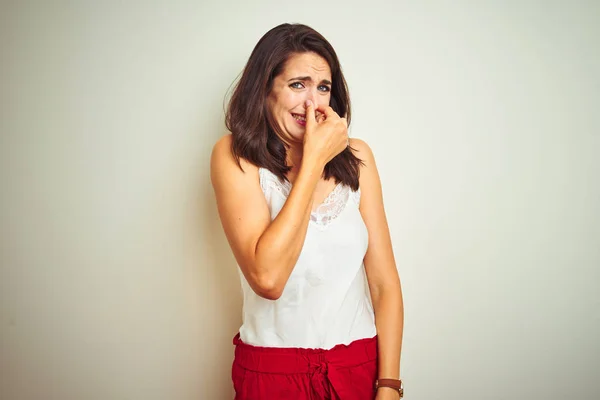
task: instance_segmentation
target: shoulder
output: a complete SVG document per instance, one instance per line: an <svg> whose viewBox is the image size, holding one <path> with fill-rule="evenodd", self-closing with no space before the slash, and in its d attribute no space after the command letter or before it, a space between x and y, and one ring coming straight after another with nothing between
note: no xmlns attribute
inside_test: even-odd
<svg viewBox="0 0 600 400"><path fill-rule="evenodd" d="M219 138L213 147L213 155L216 153L221 153L227 150L227 151L231 151L231 147L233 140L233 136L229 133Z"/></svg>
<svg viewBox="0 0 600 400"><path fill-rule="evenodd" d="M238 164L233 152L232 149L233 138L230 133L223 136L217 141L213 147L211 155L211 168L218 167L226 167L232 164ZM245 171L249 169L252 170L257 170L258 168L245 159L240 157L238 167Z"/></svg>
<svg viewBox="0 0 600 400"><path fill-rule="evenodd" d="M213 184L217 182L233 181L246 180L254 180L258 173L258 167L252 164L243 158L236 159L232 150L232 145L233 139L231 134L226 134L217 141L213 147L211 155L210 164L211 179L213 180Z"/></svg>
<svg viewBox="0 0 600 400"><path fill-rule="evenodd" d="M361 167L360 168L361 172L375 168L375 158L373 152L371 148L366 141L356 138L351 138L349 142L353 153L356 157L362 161Z"/></svg>
<svg viewBox="0 0 600 400"><path fill-rule="evenodd" d="M362 160L366 165L364 166L368 166L368 164L374 162L374 156L371 147L367 143L367 142L361 139L357 138L351 138L349 141L350 146L355 156Z"/></svg>
<svg viewBox="0 0 600 400"><path fill-rule="evenodd" d="M355 156L362 161L360 168L359 183L363 193L378 189L380 185L380 180L375 161L375 157L371 148L366 141L356 138L350 138L350 146Z"/></svg>

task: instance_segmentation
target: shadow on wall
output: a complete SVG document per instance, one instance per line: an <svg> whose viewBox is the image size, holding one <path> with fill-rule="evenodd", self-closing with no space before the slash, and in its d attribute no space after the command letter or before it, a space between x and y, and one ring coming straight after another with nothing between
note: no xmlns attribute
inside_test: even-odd
<svg viewBox="0 0 600 400"><path fill-rule="evenodd" d="M210 179L210 152L214 143L227 132L212 137L210 144L203 149L209 153L202 154L201 172L203 171L199 204L204 204L199 230L203 231L201 248L205 250L198 265L200 279L199 286L204 293L200 296L202 303L199 307L201 314L201 373L201 398L213 399L232 398L231 367L233 359L233 349L232 338L238 332L241 322L242 296L238 271L238 267L222 228Z"/></svg>

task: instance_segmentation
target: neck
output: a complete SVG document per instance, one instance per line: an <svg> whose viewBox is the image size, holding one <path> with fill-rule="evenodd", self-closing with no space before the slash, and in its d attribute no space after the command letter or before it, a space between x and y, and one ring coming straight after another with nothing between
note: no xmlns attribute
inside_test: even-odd
<svg viewBox="0 0 600 400"><path fill-rule="evenodd" d="M290 172L291 175L296 175L301 166L303 155L303 143L293 143L287 150L286 161L287 165L291 166L292 168Z"/></svg>

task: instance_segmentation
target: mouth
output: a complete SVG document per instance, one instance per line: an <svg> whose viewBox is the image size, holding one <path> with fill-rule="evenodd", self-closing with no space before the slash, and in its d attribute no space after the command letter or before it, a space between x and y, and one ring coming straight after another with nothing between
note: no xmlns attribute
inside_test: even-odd
<svg viewBox="0 0 600 400"><path fill-rule="evenodd" d="M301 114L291 113L292 117L295 119L298 124L302 126L306 126L306 116L305 114Z"/></svg>
<svg viewBox="0 0 600 400"><path fill-rule="evenodd" d="M292 116L298 121L306 121L306 115L304 114L300 114L292 113Z"/></svg>

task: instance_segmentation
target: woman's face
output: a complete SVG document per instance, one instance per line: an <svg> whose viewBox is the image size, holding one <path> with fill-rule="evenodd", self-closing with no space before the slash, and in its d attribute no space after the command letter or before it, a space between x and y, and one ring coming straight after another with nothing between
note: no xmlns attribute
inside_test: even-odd
<svg viewBox="0 0 600 400"><path fill-rule="evenodd" d="M268 98L268 102L273 118L279 125L282 131L284 143L302 143L305 130L306 101L311 100L316 108L329 105L331 94L331 73L330 68L326 60L317 54L312 52L293 54L284 66L282 73L273 79L273 87ZM316 116L320 119L321 113L317 111Z"/></svg>

